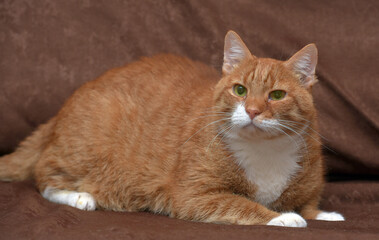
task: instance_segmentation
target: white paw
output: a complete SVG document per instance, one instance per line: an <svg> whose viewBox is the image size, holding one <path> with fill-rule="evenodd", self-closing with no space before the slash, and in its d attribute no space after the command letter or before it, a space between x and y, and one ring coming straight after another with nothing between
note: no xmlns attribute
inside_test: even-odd
<svg viewBox="0 0 379 240"><path fill-rule="evenodd" d="M331 221L345 221L345 218L340 214L336 212L321 212L316 216L316 220Z"/></svg>
<svg viewBox="0 0 379 240"><path fill-rule="evenodd" d="M75 207L82 210L89 210L87 211L95 210L96 206L96 203L93 197L88 193L83 192L77 193L78 192L73 192L72 194L71 192L68 198L68 202L67 204L73 207Z"/></svg>
<svg viewBox="0 0 379 240"><path fill-rule="evenodd" d="M50 201L57 203L64 204L74 207L78 208L78 209L91 211L96 209L96 202L94 198L89 193L83 192L79 192L63 190L56 189L48 187L47 187L42 194L42 196Z"/></svg>
<svg viewBox="0 0 379 240"><path fill-rule="evenodd" d="M269 222L268 221L267 225L277 226L292 227L306 227L307 225L306 221L299 215L295 213L284 213L279 216L274 218Z"/></svg>

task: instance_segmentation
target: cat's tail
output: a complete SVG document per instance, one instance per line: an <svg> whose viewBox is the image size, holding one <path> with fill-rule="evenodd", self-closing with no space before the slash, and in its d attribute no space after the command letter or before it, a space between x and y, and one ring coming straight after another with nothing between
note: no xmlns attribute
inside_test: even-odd
<svg viewBox="0 0 379 240"><path fill-rule="evenodd" d="M55 120L53 117L48 123L40 125L31 135L21 142L19 146L16 151L8 155L0 157L0 180L5 181L18 181L28 179L33 177L34 171L34 167L38 160L43 150L47 144L51 137L52 129L55 124Z"/></svg>

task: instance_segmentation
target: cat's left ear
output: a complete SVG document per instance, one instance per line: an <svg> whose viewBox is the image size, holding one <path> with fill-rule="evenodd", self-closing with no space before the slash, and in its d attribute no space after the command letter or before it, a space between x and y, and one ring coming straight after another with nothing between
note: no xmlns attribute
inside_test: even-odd
<svg viewBox="0 0 379 240"><path fill-rule="evenodd" d="M292 70L299 78L302 85L306 88L310 88L318 81L315 75L315 71L317 63L318 57L318 52L315 44L309 44L303 48L295 54L288 60L284 64Z"/></svg>
<svg viewBox="0 0 379 240"><path fill-rule="evenodd" d="M224 60L223 64L222 71L224 75L230 74L243 60L247 58L252 56L250 52L238 34L233 31L228 31L228 32L225 37L224 54Z"/></svg>

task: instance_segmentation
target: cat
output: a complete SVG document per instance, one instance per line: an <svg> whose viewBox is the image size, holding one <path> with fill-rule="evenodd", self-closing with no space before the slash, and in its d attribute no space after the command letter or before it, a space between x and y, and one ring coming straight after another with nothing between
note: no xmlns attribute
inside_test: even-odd
<svg viewBox="0 0 379 240"><path fill-rule="evenodd" d="M163 54L141 59L124 67L112 69L97 79L83 85L67 101L57 115L41 126L20 144L16 151L0 159L0 179L10 181L34 178L37 186L43 197L51 201L85 210L101 209L119 211L149 211L181 219L204 222L250 225L269 225L293 227L307 227L306 219L343 221L344 217L340 213L320 211L318 207L324 184L324 168L317 122L317 116L311 93L312 87L316 82L317 47L310 43L286 61L257 57L252 55L240 37L233 31L229 31L225 38L222 74L207 65L178 56Z"/></svg>

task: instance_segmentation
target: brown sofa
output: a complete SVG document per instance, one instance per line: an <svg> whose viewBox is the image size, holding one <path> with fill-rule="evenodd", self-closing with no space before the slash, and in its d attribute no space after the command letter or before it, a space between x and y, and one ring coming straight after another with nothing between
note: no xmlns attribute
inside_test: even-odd
<svg viewBox="0 0 379 240"><path fill-rule="evenodd" d="M326 187L322 208L326 210L335 210L344 214L347 220L343 222L330 222L310 221L307 228L299 229L259 226L240 226L208 224L184 221L147 213L122 213L102 211L86 212L66 206L50 203L39 195L32 181L10 183L0 182L0 239L221 239L321 239L379 239L379 93L378 51L379 47L379 2L375 0L369 1L338 0L334 1L213 0L191 1L117 1L83 0L49 1L5 0L0 2L0 154L10 153L23 138L39 125L54 115L72 92L85 82L93 79L112 67L120 66L144 56L167 52L183 55L204 62L221 70L224 34L230 29L239 33L254 54L261 57L270 57L284 60L308 43L315 42L319 50L319 62L317 70L319 82L314 88L315 103L319 111L319 119L324 143L329 182Z"/></svg>

